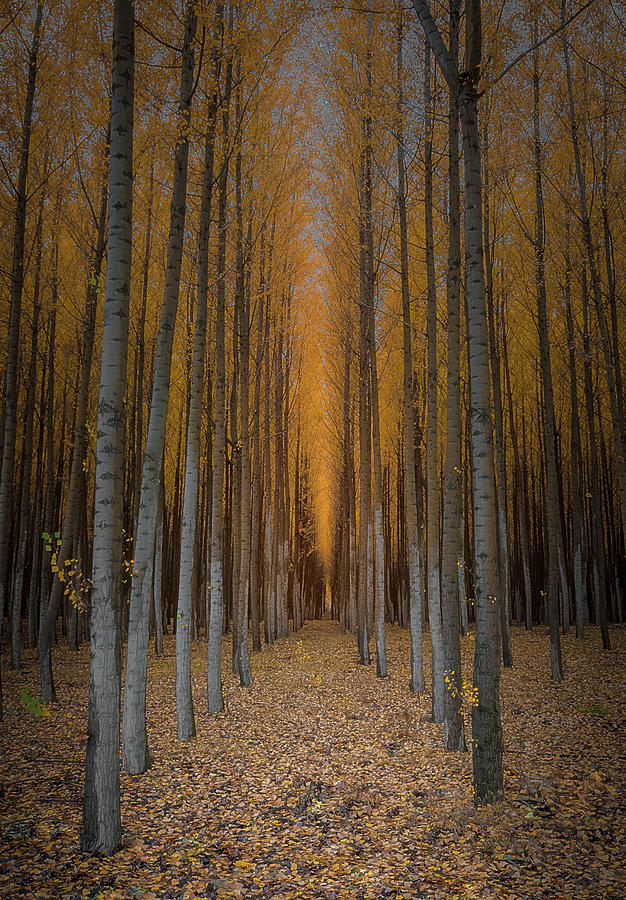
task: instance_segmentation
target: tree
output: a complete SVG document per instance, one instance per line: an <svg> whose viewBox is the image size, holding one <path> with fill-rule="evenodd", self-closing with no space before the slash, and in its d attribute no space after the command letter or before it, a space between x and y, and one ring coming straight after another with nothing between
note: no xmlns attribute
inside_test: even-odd
<svg viewBox="0 0 626 900"><path fill-rule="evenodd" d="M123 727L123 768L131 774L144 772L149 760L145 719L145 692L148 650L148 622L153 574L152 570L157 519L158 495L169 397L173 338L178 301L186 210L186 193L189 146L188 130L193 88L194 55L193 46L197 22L194 1L189 0L186 7L179 101L179 132L176 139L165 284L155 361L150 418L143 465L141 494L134 549L132 585L129 618L129 633L124 700ZM190 628L186 617L180 628ZM187 722L185 733L194 727Z"/></svg>
<svg viewBox="0 0 626 900"><path fill-rule="evenodd" d="M88 730L85 771L82 848L86 852L112 854L121 846L119 745L120 737L120 651L118 626L120 609L123 553L122 514L124 475L126 374L132 247L132 209L134 77L134 6L132 0L114 0L109 197L106 281L96 452L94 533L91 614L91 649Z"/></svg>
<svg viewBox="0 0 626 900"><path fill-rule="evenodd" d="M497 564L497 527L486 307L483 260L481 148L478 118L478 97L482 48L481 0L470 0L466 8L466 25L465 70L461 76L432 16L427 1L413 0L413 5L447 85L458 99L463 136L463 151L465 167L465 238L471 395L472 469L474 496L474 519L476 637L474 665L474 686L477 700L472 709L473 773L476 803L497 801L503 793L502 744L499 693L500 676L498 627L499 579Z"/></svg>
<svg viewBox="0 0 626 900"><path fill-rule="evenodd" d="M404 495L408 548L409 582L409 607L411 638L411 664L410 687L412 692L424 691L422 637L422 576L420 562L419 535L417 523L415 472L413 387L413 375L408 250L406 202L405 194L406 186L402 107L401 78L402 48L400 30L398 40L398 66L399 72L397 144L398 203L399 215L401 287L403 330L403 401L402 434L404 477Z"/></svg>
<svg viewBox="0 0 626 900"><path fill-rule="evenodd" d="M212 490L212 524L210 610L208 645L207 701L209 713L221 712L224 707L221 674L221 651L224 608L223 599L224 574L223 519L223 505L226 429L225 416L225 333L227 202L229 148L229 112L233 64L232 47L228 47L222 113L222 161L219 179L217 272L217 301L215 335L216 370L215 397L215 436ZM233 4L230 3L228 18L228 37L232 42L233 20Z"/></svg>

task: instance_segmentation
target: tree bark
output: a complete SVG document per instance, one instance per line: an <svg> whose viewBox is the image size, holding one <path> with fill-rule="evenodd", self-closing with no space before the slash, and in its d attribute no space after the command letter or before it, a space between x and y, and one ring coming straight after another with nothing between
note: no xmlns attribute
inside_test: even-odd
<svg viewBox="0 0 626 900"><path fill-rule="evenodd" d="M417 521L415 470L412 349L406 201L406 184L403 130L402 99L399 90L399 110L397 138L398 199L400 242L401 286L403 317L403 422L402 435L404 474L404 500L406 523L406 539L408 547L408 592L410 631L411 638L410 689L413 694L425 690L423 667L422 630L422 597L423 593L422 576L420 565L419 536Z"/></svg>
<svg viewBox="0 0 626 900"><path fill-rule="evenodd" d="M424 82L425 98L425 181L424 185L425 245L427 284L427 424L426 457L427 500L426 517L427 565L427 590L430 637L432 652L432 717L435 722L443 722L445 698L444 666L448 679L456 667L448 669L445 659L443 627L449 632L445 636L450 639L450 623L442 624L441 570L440 565L440 498L438 469L437 344L437 305L434 251L433 216L432 111L430 45L426 42ZM457 618L457 603L452 614Z"/></svg>
<svg viewBox="0 0 626 900"><path fill-rule="evenodd" d="M607 621L606 600L606 565L601 500L599 480L599 462L595 422L591 365L591 352L587 285L585 273L583 273L583 336L585 393L589 447L589 491L591 495L591 554L592 582L594 586L595 606L595 620L600 629L603 650L611 650Z"/></svg>
<svg viewBox="0 0 626 900"><path fill-rule="evenodd" d="M471 393L472 466L474 500L474 533L476 630L474 668L474 687L476 698L472 711L473 768L475 803L495 802L503 795L502 738L499 695L500 671L498 620L499 575L497 564L497 517L493 452L488 343L483 260L481 147L478 120L478 91L482 49L481 0L469 0L466 9L466 71L461 83L457 68L442 39L425 0L413 0L413 5L450 89L458 95L462 128L465 171L465 225L466 275Z"/></svg>
<svg viewBox="0 0 626 900"><path fill-rule="evenodd" d="M96 451L94 536L92 574L90 683L83 816L82 848L85 852L111 854L121 847L119 743L120 739L120 652L118 625L118 606L121 594L123 551L122 519L123 511L126 379L132 248L132 170L134 83L134 10L132 0L116 0L114 5L108 238L104 317Z"/></svg>
<svg viewBox="0 0 626 900"><path fill-rule="evenodd" d="M490 232L488 140L486 127L483 132L484 150L484 212L486 295L490 351L496 459L496 490L498 521L498 554L501 597L499 605L502 658L505 667L510 668L513 664L510 636L510 549L507 519L506 464L504 445L503 407L499 350L496 336L493 279L493 263Z"/></svg>
<svg viewBox="0 0 626 900"><path fill-rule="evenodd" d="M459 608L460 598L466 611L465 590L460 593L460 579L463 572L460 524L462 520L461 495L460 324L461 231L458 113L458 102L455 94L450 90L448 104L448 179L449 233L446 293L448 323L447 346L446 456L444 480L443 538L442 555L442 617L444 668L442 680L445 686L444 703L444 748L450 751L466 751L462 711L462 683ZM460 4L455 0L450 6L450 52L454 59L458 56L458 41ZM427 42L425 53L430 55L430 46ZM436 309L431 313L436 319Z"/></svg>
<svg viewBox="0 0 626 900"><path fill-rule="evenodd" d="M193 44L197 22L193 0L187 3L182 59L178 112L181 137L177 138L175 154L164 292L155 359L150 416L143 463L141 493L135 542L128 633L128 645L124 697L122 759L123 769L131 775L144 772L149 763L145 712L150 600L152 589L154 550L158 501L159 475L164 446L170 384L172 351L179 290L186 212L186 190L189 149L188 130L192 95L194 58ZM189 627L186 619L183 625Z"/></svg>
<svg viewBox="0 0 626 900"><path fill-rule="evenodd" d="M216 349L215 434L212 499L211 578L210 613L208 643L207 697L209 714L221 712L224 707L221 673L221 656L224 596L224 573L223 546L224 512L223 508L224 490L226 423L225 418L225 334L227 203L229 149L229 114L232 79L232 49L229 48L225 80L222 115L222 163L219 179L217 277L217 301L215 335ZM232 40L233 22L233 3L229 4L228 39Z"/></svg>
<svg viewBox="0 0 626 900"><path fill-rule="evenodd" d="M556 430L553 387L548 332L544 250L545 246L541 154L539 99L538 50L533 53L533 111L534 133L535 199L535 232L534 237L535 271L538 311L537 325L539 334L540 356L545 417L546 503L548 538L548 570L547 596L550 632L550 648L552 679L557 683L563 680L558 612L559 582L558 550L560 522L559 517L555 444ZM535 24L533 34L535 44L537 31Z"/></svg>

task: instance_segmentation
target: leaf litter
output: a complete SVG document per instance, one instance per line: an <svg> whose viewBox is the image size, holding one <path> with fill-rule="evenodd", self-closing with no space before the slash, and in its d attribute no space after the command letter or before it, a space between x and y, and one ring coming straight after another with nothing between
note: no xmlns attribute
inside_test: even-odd
<svg viewBox="0 0 626 900"><path fill-rule="evenodd" d="M571 634L562 639L566 679L560 686L550 681L546 630L512 632L515 668L502 671L502 713L505 753L505 801L479 810L472 804L471 755L444 753L441 725L430 722L430 695L409 695L409 635L398 627L387 627L390 678L377 680L374 667L360 667L354 641L329 621L309 623L302 630L252 656L254 685L242 690L230 669L230 641L224 641L224 690L227 712L209 718L205 703L205 643L194 641L191 666L198 737L189 743L177 742L174 691L174 637L165 637L165 655L150 659L147 710L152 767L142 776L121 775L123 848L111 858L94 858L80 853L89 649L55 652L58 702L41 718L19 702L22 690L38 693L36 656L27 650L21 672L5 671L5 722L0 737L0 897L75 898L249 898L253 900L377 900L523 898L621 898L625 896L625 687L623 682L626 627L612 628L613 652L602 652L593 627L582 645ZM471 680L472 636L463 638L464 675ZM430 654L425 636L425 676L430 681ZM472 726L465 708L467 736Z"/></svg>

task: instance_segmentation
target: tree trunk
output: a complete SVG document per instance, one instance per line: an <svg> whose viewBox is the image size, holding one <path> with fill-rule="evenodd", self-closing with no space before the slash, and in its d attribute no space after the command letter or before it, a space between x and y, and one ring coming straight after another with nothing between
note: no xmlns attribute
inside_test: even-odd
<svg viewBox="0 0 626 900"><path fill-rule="evenodd" d="M437 369L437 305L433 226L432 104L431 87L430 45L426 44L424 81L425 91L425 178L424 191L426 272L427 276L427 428L426 451L427 502L426 517L427 565L427 590L430 636L432 652L432 721L441 722L444 718L444 667L448 670L444 655L444 626L447 632L446 638L450 639L454 626L442 624L441 574L440 563L440 503L439 480L437 468L438 448ZM457 618L457 606L455 602L452 615ZM457 666L446 672L448 679ZM401 47L397 66L400 67Z"/></svg>
<svg viewBox="0 0 626 900"><path fill-rule="evenodd" d="M265 231L262 227L260 239L259 280L257 316L257 339L256 346L253 432L252 519L251 529L252 535L250 571L250 606L252 629L252 650L258 653L261 649L260 614L262 586L261 545L261 527L263 492L262 487L263 472L260 433L261 405L261 380L263 356L268 351L263 342L264 309L265 295Z"/></svg>
<svg viewBox="0 0 626 900"><path fill-rule="evenodd" d="M244 283L244 255L240 240L238 240L237 255L237 276L240 283L237 291L236 300L239 306L240 388L241 454L240 544L241 551L239 579L238 624L237 631L238 638L237 665L241 686L250 686L252 682L248 643L248 619L250 579L251 536L250 503L251 474L249 425L249 369L250 355L249 348L250 326L249 298ZM242 233L241 168L241 149L239 145L236 162L236 203L238 222L238 235ZM240 122L240 97L237 93L237 121ZM249 249L250 234L247 241Z"/></svg>
<svg viewBox="0 0 626 900"><path fill-rule="evenodd" d="M381 678L387 677L387 665L385 635L385 562L383 520L383 493L380 426L375 321L375 315L373 307L370 311L370 364L372 407L372 439L374 486L374 558L376 578L376 596L375 619L377 676Z"/></svg>
<svg viewBox="0 0 626 900"><path fill-rule="evenodd" d="M118 606L121 594L123 551L122 523L124 478L126 380L132 247L132 175L134 77L134 7L130 0L115 0L114 8L111 119L111 144L106 282L96 455L91 614L91 647L88 726L83 813L82 848L85 852L111 854L121 847L119 744L120 740L120 651L118 625Z"/></svg>
<svg viewBox="0 0 626 900"><path fill-rule="evenodd" d="M422 626L422 575L420 567L419 537L417 521L415 470L413 387L412 350L406 202L406 185L401 94L399 90L400 114L398 120L397 143L398 195L400 242L401 285L403 317L403 427L402 431L404 482L404 500L406 524L406 539L408 547L408 599L411 642L410 692L422 692L425 688L423 669Z"/></svg>
<svg viewBox="0 0 626 900"><path fill-rule="evenodd" d="M413 0L413 4L450 89L458 94L462 128L465 169L465 223L466 275L471 393L472 465L474 500L474 534L476 630L474 668L474 688L477 697L472 710L473 767L475 803L488 803L501 799L503 792L502 743L499 696L500 666L497 601L500 594L497 561L497 518L492 433L488 343L483 258L481 157L478 118L478 92L482 49L481 0L469 0L466 9L466 73L461 84L457 68L442 39L425 0Z"/></svg>
<svg viewBox="0 0 626 900"><path fill-rule="evenodd" d="M503 320L501 329L502 335L503 357L507 390L509 414L509 425L514 461L514 467L515 489L517 498L520 539L525 598L525 622L526 630L532 630L532 585L530 569L530 555L529 534L526 499L527 495L519 455L519 451L513 406L511 384L508 357L508 347L506 333L506 326Z"/></svg>
<svg viewBox="0 0 626 900"><path fill-rule="evenodd" d="M498 520L498 558L501 596L499 600L501 647L503 664L508 668L513 667L513 661L510 638L510 550L507 520L506 477L506 464L504 448L504 435L501 380L499 350L496 337L493 280L493 264L490 231L489 198L488 130L484 128L484 214L486 294L490 351L496 459L496 489Z"/></svg>
<svg viewBox="0 0 626 900"><path fill-rule="evenodd" d="M546 492L549 567L547 590L547 599L549 614L551 670L553 680L558 683L563 679L560 641L558 607L559 586L558 547L559 518L555 442L556 432L553 389L548 331L544 252L544 213L542 184L539 97L538 53L536 49L533 55L533 105L535 184L535 233L534 237L535 267L538 313L537 323L539 336L540 356L545 416L545 428ZM533 31L533 39L536 44L537 28L535 24Z"/></svg>
<svg viewBox="0 0 626 900"><path fill-rule="evenodd" d="M191 615L193 592L193 575L197 560L198 502L200 460L200 440L204 387L208 283L209 275L208 249L210 233L214 159L214 146L217 105L217 86L219 78L222 7L216 3L212 56L212 74L213 92L209 100L205 146L203 183L198 238L198 259L197 296L191 395L188 423L181 539L176 638L176 683L177 727L179 740L188 740L196 736L191 683Z"/></svg>
<svg viewBox="0 0 626 900"><path fill-rule="evenodd" d="M365 149L361 156L361 169L359 190L360 270L360 318L359 341L359 572L358 595L358 634L359 662L363 665L370 665L369 648L368 607L369 598L368 587L369 528L371 514L371 429L368 399L369 363L368 355L370 290L367 281L368 272L367 257L368 247L366 231L366 201L365 197L367 176L365 154ZM366 130L363 123L364 136Z"/></svg>
<svg viewBox="0 0 626 900"><path fill-rule="evenodd" d="M221 647L222 643L224 567L223 562L223 539L224 513L223 509L226 429L225 412L225 325L226 279L227 205L229 146L229 113L232 78L232 51L229 47L223 99L222 122L222 165L219 178L217 276L215 341L216 345L215 436L212 494L211 579L210 614L208 644L207 698L209 714L221 712L224 707L221 673ZM233 3L229 7L228 38L232 40L233 22Z"/></svg>
<svg viewBox="0 0 626 900"><path fill-rule="evenodd" d="M165 283L153 378L151 408L143 463L141 493L135 543L129 618L123 720L122 767L130 775L144 772L149 763L145 713L150 599L152 591L154 548L158 502L159 474L163 453L169 396L173 339L178 302L186 211L186 192L189 149L188 130L192 94L194 59L193 43L197 21L192 0L187 4L182 59L178 114L181 133L175 151Z"/></svg>
<svg viewBox="0 0 626 900"><path fill-rule="evenodd" d="M458 104L455 94L449 91L448 120L449 236L446 287L448 326L447 347L446 455L444 481L443 539L442 554L442 595L443 667L442 680L445 686L444 703L444 748L450 751L466 751L462 710L462 683L459 608L460 599L467 617L464 588L460 592L460 581L465 567L459 565L459 558L462 553L460 525L462 521L461 494L461 422L460 389L460 287L461 262L459 145L458 122ZM450 53L457 59L460 4L455 0L450 7ZM430 56L430 45L426 43L425 54ZM436 321L436 307L430 314Z"/></svg>
<svg viewBox="0 0 626 900"><path fill-rule="evenodd" d="M576 635L579 640L584 639L585 619L585 609L587 601L583 573L583 523L581 503L583 495L580 428L574 330L571 293L571 267L569 249L569 225L568 223L565 262L565 284L564 288L567 335L569 354L570 398L570 413L571 423L570 428L571 506L574 589L576 624Z"/></svg>
<svg viewBox="0 0 626 900"><path fill-rule="evenodd" d="M595 620L600 629L603 649L607 650L611 649L607 620L606 601L606 568L602 513L599 479L599 460L597 448L591 366L591 350L589 328L589 317L586 276L583 271L583 335L585 392L589 447L589 491L591 495L591 563L595 600Z"/></svg>

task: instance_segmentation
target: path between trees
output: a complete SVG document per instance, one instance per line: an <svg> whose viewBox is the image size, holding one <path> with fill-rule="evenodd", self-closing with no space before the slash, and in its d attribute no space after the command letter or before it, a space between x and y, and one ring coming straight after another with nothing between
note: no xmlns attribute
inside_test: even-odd
<svg viewBox="0 0 626 900"><path fill-rule="evenodd" d="M83 857L78 851L85 740L87 647L75 654L59 653L58 702L49 716L35 717L19 699L22 688L37 694L35 657L27 655L24 672L8 674L6 727L0 739L1 810L0 897L289 898L359 898L588 897L620 897L618 872L626 836L620 800L624 786L623 666L626 628L615 629L615 652L598 654L594 628L582 648L567 636L564 641L566 683L553 686L545 661L546 633L513 632L513 651L519 666L503 673L503 714L506 754L506 802L485 810L472 807L470 756L443 753L441 727L428 721L429 696L409 696L409 635L396 627L387 628L390 678L377 681L374 668L359 667L356 643L332 622L315 622L253 657L254 686L244 691L224 664L227 711L210 719L205 710L205 642L194 643L192 668L198 739L185 745L176 741L173 638L166 638L164 657L150 660L148 718L153 766L143 777L122 776L123 850L107 861ZM463 638L464 670L471 672L472 639ZM425 644L428 685L430 658Z"/></svg>

